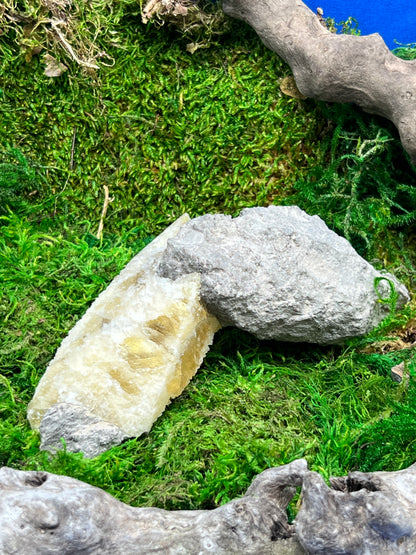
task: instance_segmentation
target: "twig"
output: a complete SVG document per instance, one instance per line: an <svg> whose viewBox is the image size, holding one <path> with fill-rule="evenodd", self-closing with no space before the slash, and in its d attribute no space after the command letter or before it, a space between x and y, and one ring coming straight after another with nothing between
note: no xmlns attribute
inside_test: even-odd
<svg viewBox="0 0 416 555"><path fill-rule="evenodd" d="M106 215L109 203L113 202L114 198L114 197L109 198L109 191L108 187L105 185L103 186L104 190L104 195L105 195L103 207L100 220L98 229L96 237L100 240L102 237L103 227L104 223L104 219Z"/></svg>
<svg viewBox="0 0 416 555"><path fill-rule="evenodd" d="M70 176L68 175L64 185L62 189L56 194L55 199L53 215L53 219L54 218L56 217L57 209L57 204L58 198L65 190L67 186L69 179Z"/></svg>
<svg viewBox="0 0 416 555"><path fill-rule="evenodd" d="M76 138L76 128L74 128L72 140L71 152L70 161L70 165L69 167L72 172L73 169L74 161L74 157Z"/></svg>
<svg viewBox="0 0 416 555"><path fill-rule="evenodd" d="M82 66L91 68L95 69L99 69L98 65L85 60L80 59L75 53L71 46L59 29L57 25L61 25L65 22L61 21L52 19L49 21L60 42L75 62Z"/></svg>
<svg viewBox="0 0 416 555"><path fill-rule="evenodd" d="M69 169L69 171L73 171L74 157L76 138L76 128L74 128L72 139L71 150ZM60 192L56 194L53 213L53 217L57 216L56 215L57 209L57 205L58 197L64 192L66 188L70 178L70 174L68 174L67 178L63 187ZM60 169L58 168L53 168L56 169Z"/></svg>
<svg viewBox="0 0 416 555"><path fill-rule="evenodd" d="M142 22L145 24L150 20L153 15L157 10L160 4L160 0L150 0L146 5L143 10L142 15Z"/></svg>

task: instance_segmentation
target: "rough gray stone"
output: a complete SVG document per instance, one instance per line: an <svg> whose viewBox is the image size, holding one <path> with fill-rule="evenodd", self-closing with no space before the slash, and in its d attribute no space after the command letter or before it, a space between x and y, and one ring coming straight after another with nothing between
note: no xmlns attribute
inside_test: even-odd
<svg viewBox="0 0 416 555"><path fill-rule="evenodd" d="M83 406L66 403L57 403L48 409L43 418L40 425L41 442L40 449L55 452L63 448L61 438L65 440L66 449L71 452L83 452L85 457L92 458L119 444L128 437L122 430L115 425L102 420Z"/></svg>
<svg viewBox="0 0 416 555"><path fill-rule="evenodd" d="M286 507L296 490L287 484L300 485L307 468L305 461L299 460L282 467L266 470L255 479L245 496L212 511L166 511L155 508L135 508L125 505L101 490L74 479L42 472L27 472L6 468L0 469L0 554L5 555L13 554L42 555L57 553L61 555L78 554L147 555L152 552L167 555L192 555L212 553L216 555L264 555L274 553L293 555L304 553L299 544L293 537L293 526L287 523Z"/></svg>
<svg viewBox="0 0 416 555"><path fill-rule="evenodd" d="M175 238L170 239L158 269L159 275L175 279L185 274L196 272L201 273L201 297L208 310L218 318L222 325L233 325L250 332L262 339L274 339L288 341L302 341L325 344L341 342L345 339L365 334L382 321L389 312L391 305L379 301L390 297L392 283L398 295L397 306L409 301L407 289L390 274L377 271L357 253L347 241L330 230L318 216L310 216L295 206L270 206L266 208L247 208L236 218L219 214L202 216L186 223Z"/></svg>

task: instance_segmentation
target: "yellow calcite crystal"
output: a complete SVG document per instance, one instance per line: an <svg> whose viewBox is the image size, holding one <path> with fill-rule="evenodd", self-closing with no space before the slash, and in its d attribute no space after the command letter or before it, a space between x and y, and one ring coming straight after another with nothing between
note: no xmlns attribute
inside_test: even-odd
<svg viewBox="0 0 416 555"><path fill-rule="evenodd" d="M220 325L216 318L209 314L200 302L200 274L190 274L175 280L159 277L156 272L159 261L166 247L168 239L175 236L189 218L186 214L175 222L137 255L130 262L100 295L63 341L41 380L28 407L28 418L33 429L38 429L44 413L55 403L62 402L82 405L104 420L116 425L129 436L137 436L148 431L171 399L180 394L198 369Z"/></svg>

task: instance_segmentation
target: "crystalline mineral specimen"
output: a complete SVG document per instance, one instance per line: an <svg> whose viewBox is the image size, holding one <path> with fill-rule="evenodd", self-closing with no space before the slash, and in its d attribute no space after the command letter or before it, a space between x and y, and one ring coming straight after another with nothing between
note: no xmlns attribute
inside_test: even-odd
<svg viewBox="0 0 416 555"><path fill-rule="evenodd" d="M198 369L220 324L206 311L200 301L200 276L196 274L186 275L174 281L157 275L156 268L169 240L190 217L183 215L137 255L99 296L63 341L41 380L28 407L28 418L33 429L38 429L45 412L56 403L69 403L83 406L103 420L117 426L128 436L137 436L148 431L171 399L179 395Z"/></svg>

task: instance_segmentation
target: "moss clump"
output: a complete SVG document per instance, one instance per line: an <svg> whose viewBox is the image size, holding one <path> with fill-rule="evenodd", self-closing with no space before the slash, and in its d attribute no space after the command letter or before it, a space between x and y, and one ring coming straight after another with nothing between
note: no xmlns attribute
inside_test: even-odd
<svg viewBox="0 0 416 555"><path fill-rule="evenodd" d="M326 163L310 169L305 179L299 179L294 186L295 193L288 198L286 202L297 204L307 211L317 213L336 232L346 237L361 254L369 258L385 258L385 246L392 229L399 229L412 224L416 218L416 194L412 182L414 170L403 155L403 151L396 142L396 132L392 125L379 118L370 118L350 106L329 106L321 105L323 114L327 117L333 130L323 138L319 148L326 150Z"/></svg>
<svg viewBox="0 0 416 555"><path fill-rule="evenodd" d="M51 56L79 68L83 68L89 72L97 70L100 66L111 65L114 61L103 46L107 44L116 45L120 42L115 28L127 11L132 9L139 13L139 8L135 0L95 0L87 4L81 0L22 0L18 2L11 0L5 0L0 11L0 24L3 30L20 48L19 58L23 57L28 64L39 54ZM17 54L2 44L0 51L6 55Z"/></svg>
<svg viewBox="0 0 416 555"><path fill-rule="evenodd" d="M348 346L333 348L261 342L236 330L222 330L199 373L180 398L174 401L147 436L131 440L90 461L64 450L53 456L39 452L39 439L26 422L26 406L46 366L62 339L100 292L138 250L185 210L194 216L208 212L238 213L244 206L297 203L310 214L318 213L335 229L351 239L366 257L392 270L410 286L415 278L413 169L406 160L395 130L383 121L348 107L333 107L283 96L277 83L290 73L286 65L259 43L254 33L236 22L213 48L197 50L192 57L185 51L188 38L142 25L138 7L125 2L117 23L107 31L115 38L104 45L115 64L89 76L73 68L52 80L44 75L42 62L35 53L23 64L14 29L0 35L2 98L0 106L2 184L12 192L3 203L0 232L0 463L22 469L42 469L79 478L102 487L127 503L175 508L213 507L243 493L253 476L263 469L305 456L312 468L325 474L344 474L353 468L400 468L412 458L412 437L389 427L389 454L363 450L369 437L379 438L378 423L401 417L406 425L414 402L411 391L390 381L390 368L403 360L411 364L412 353L404 337L415 316L414 303L366 338ZM103 185L115 199L109 204L101 241L96 237L104 200ZM97 17L104 17L110 7L97 6Z"/></svg>
<svg viewBox="0 0 416 555"><path fill-rule="evenodd" d="M40 175L19 149L8 147L0 154L0 215L4 215L11 206L14 210L23 209L28 206L27 199L36 194L37 194L41 181Z"/></svg>
<svg viewBox="0 0 416 555"><path fill-rule="evenodd" d="M193 216L210 211L236 214L245 206L268 204L286 195L295 181L309 168L319 163L321 155L318 138L325 124L313 102L304 103L282 96L276 81L289 70L284 63L260 44L253 32L236 28L217 48L197 51L192 57L185 51L185 41L169 33L160 33L156 28L140 26L138 18L130 18L119 29L122 48L111 50L117 61L115 67L102 69L97 80L86 77L73 78L67 73L54 80L41 75L38 59L25 66L11 57L6 63L4 71L2 125L24 154L45 168L48 185L39 192L57 217L71 226L85 220L97 227L104 198L102 185L107 185L114 200L106 218L106 229L111 232L143 223L150 233L158 232L186 210ZM26 95L28 83L33 83L35 95ZM232 37L238 32L237 43Z"/></svg>

